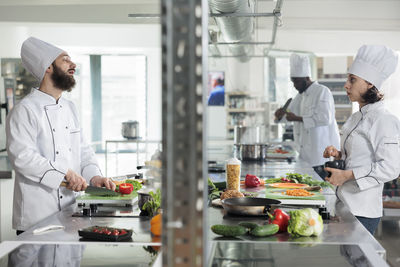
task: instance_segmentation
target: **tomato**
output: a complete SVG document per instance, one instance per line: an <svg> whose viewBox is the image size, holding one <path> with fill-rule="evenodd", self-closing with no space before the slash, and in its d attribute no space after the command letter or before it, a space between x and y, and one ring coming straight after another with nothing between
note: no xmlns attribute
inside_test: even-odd
<svg viewBox="0 0 400 267"><path fill-rule="evenodd" d="M110 235L111 235L112 232L110 230L106 229L103 233L103 234Z"/></svg>
<svg viewBox="0 0 400 267"><path fill-rule="evenodd" d="M128 194L132 193L133 189L133 185L128 183L123 183L119 185L119 192L123 194Z"/></svg>
<svg viewBox="0 0 400 267"><path fill-rule="evenodd" d="M127 233L123 228L119 233L119 235L123 235Z"/></svg>
<svg viewBox="0 0 400 267"><path fill-rule="evenodd" d="M111 234L115 236L117 236L121 233L116 229L114 229Z"/></svg>
<svg viewBox="0 0 400 267"><path fill-rule="evenodd" d="M95 228L91 231L97 233L99 232L99 229Z"/></svg>

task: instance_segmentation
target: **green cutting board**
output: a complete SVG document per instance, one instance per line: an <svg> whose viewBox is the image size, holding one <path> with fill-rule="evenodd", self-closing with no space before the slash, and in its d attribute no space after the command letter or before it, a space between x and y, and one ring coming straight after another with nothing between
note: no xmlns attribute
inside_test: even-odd
<svg viewBox="0 0 400 267"><path fill-rule="evenodd" d="M297 200L295 199L302 200L325 200L325 196L319 191L312 191L309 193L314 193L314 195L312 196L288 196L281 193L286 191L286 189L279 188L268 188L267 186L266 191L266 198L275 199L292 199Z"/></svg>
<svg viewBox="0 0 400 267"><path fill-rule="evenodd" d="M87 194L82 195L78 197L77 196L77 200L126 200L131 200L136 197L138 195L136 191L134 191L130 194L124 194L120 196L98 196Z"/></svg>

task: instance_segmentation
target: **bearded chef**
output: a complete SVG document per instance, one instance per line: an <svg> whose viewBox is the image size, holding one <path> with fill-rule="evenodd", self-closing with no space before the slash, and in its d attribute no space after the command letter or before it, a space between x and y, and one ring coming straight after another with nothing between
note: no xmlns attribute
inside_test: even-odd
<svg viewBox="0 0 400 267"><path fill-rule="evenodd" d="M114 191L115 186L110 179L103 177L93 151L85 140L80 127L77 110L74 104L62 96L64 91L71 91L75 84L74 75L76 66L66 52L50 44L36 38L31 37L24 41L21 50L22 65L39 81L39 88L35 88L12 109L7 118L6 129L8 155L15 172L15 183L13 207L13 227L19 234L43 219L73 203L78 192L86 189L88 183L99 187L103 186ZM67 187L59 187L63 180L67 181Z"/></svg>
<svg viewBox="0 0 400 267"><path fill-rule="evenodd" d="M276 119L281 120L285 115L286 121L293 121L293 126L294 140L296 149L299 153L299 158L303 160L312 166L324 164L327 160L323 156L324 149L330 145L334 146L339 144L339 134L335 116L334 100L331 91L325 86L321 85L316 81L311 81L311 71L309 57L296 54L292 54L290 58L290 72L291 80L298 93L289 106L287 110L279 109L275 112Z"/></svg>
<svg viewBox="0 0 400 267"><path fill-rule="evenodd" d="M333 174L326 180L337 187L336 192L338 198L347 205L352 213L367 229L372 235L375 231L383 214L382 199L383 183L396 179L400 172L400 149L399 145L400 131L400 120L385 109L381 87L383 83L391 74L395 72L398 61L397 53L388 47L380 45L364 45L359 49L354 61L349 69L347 81L344 86L350 101L359 103L359 110L351 115L341 129L341 148L330 146L324 150L324 157L334 157L345 161L345 170L325 168Z"/></svg>

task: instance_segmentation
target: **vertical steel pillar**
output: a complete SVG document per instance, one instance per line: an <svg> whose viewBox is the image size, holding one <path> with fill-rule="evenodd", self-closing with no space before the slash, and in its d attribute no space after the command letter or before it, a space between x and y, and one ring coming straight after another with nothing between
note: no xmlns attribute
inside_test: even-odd
<svg viewBox="0 0 400 267"><path fill-rule="evenodd" d="M204 218L203 214L204 188L205 182L203 178L206 168L205 164L203 130L204 126L203 75L206 68L204 60L207 56L207 42L203 40L208 36L202 32L207 25L203 25L205 20L203 15L207 5L205 0L161 0L162 47L162 88L163 164L162 187L163 225L162 249L163 253L163 266L204 266L203 247L205 239L203 231Z"/></svg>

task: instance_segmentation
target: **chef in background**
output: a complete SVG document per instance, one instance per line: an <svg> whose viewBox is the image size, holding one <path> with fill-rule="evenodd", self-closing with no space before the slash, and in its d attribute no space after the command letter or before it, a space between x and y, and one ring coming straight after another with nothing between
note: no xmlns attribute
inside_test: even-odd
<svg viewBox="0 0 400 267"><path fill-rule="evenodd" d="M334 99L330 90L325 86L321 85L316 81L311 81L311 71L309 57L302 55L292 54L290 58L290 76L294 86L298 93L289 106L287 110L279 109L275 112L276 119L281 120L284 116L287 121L293 121L294 140L296 149L299 153L299 158L303 160L312 166L321 165L328 161L323 156L324 149L328 146L339 146L339 135L335 115Z"/></svg>
<svg viewBox="0 0 400 267"><path fill-rule="evenodd" d="M395 51L385 46L379 45L365 45L360 47L355 59L348 72L348 77L344 87L350 100L359 104L360 110L351 115L341 129L341 148L330 146L324 150L324 157L334 157L345 161L345 170L325 168L333 174L326 180L337 187L336 192L337 197L347 205L352 213L368 230L373 235L383 214L382 199L383 183L396 179L400 172L400 149L399 145L400 131L400 120L384 108L383 95L380 90L383 82L395 71L398 64L398 57Z"/></svg>
<svg viewBox="0 0 400 267"><path fill-rule="evenodd" d="M15 184L13 206L13 227L19 234L40 221L74 202L76 193L87 188L87 184L102 186L114 190L116 186L107 178L103 177L94 154L89 144L85 141L80 127L77 110L74 104L62 96L64 91L71 91L75 84L74 74L76 65L65 51L34 37L31 37L24 41L21 50L22 65L40 82L40 88L33 88L30 94L25 97L12 109L7 118L6 129L8 155L15 172ZM67 188L59 186L64 179L68 182Z"/></svg>

